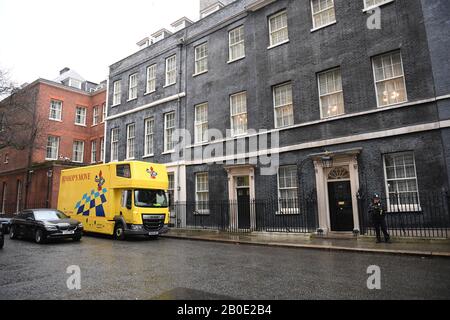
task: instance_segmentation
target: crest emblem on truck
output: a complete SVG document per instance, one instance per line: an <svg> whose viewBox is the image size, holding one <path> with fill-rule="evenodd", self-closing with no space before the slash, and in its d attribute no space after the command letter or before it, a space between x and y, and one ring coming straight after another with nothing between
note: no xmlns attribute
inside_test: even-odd
<svg viewBox="0 0 450 320"><path fill-rule="evenodd" d="M100 171L98 176L95 177L95 181L98 185L98 191L101 191L103 186L105 183L106 182L102 175L102 171Z"/></svg>
<svg viewBox="0 0 450 320"><path fill-rule="evenodd" d="M150 178L152 179L156 179L156 178L158 174L156 171L154 171L153 167L150 167L150 169L147 169L146 172L150 174Z"/></svg>

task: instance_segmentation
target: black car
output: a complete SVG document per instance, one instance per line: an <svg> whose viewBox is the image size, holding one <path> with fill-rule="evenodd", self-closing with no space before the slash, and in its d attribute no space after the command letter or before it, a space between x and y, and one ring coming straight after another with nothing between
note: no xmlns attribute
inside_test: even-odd
<svg viewBox="0 0 450 320"><path fill-rule="evenodd" d="M0 225L4 226L3 227L3 233L5 234L9 234L11 219L9 218L0 218Z"/></svg>
<svg viewBox="0 0 450 320"><path fill-rule="evenodd" d="M11 239L22 238L29 238L34 239L36 243L44 243L50 239L63 239L70 238L77 242L81 240L83 229L83 225L79 222L66 216L65 214L60 211L51 209L31 209L29 210L25 210L16 217L11 220L10 237Z"/></svg>
<svg viewBox="0 0 450 320"><path fill-rule="evenodd" d="M4 239L3 228L3 224L0 224L0 249L2 249L4 245Z"/></svg>

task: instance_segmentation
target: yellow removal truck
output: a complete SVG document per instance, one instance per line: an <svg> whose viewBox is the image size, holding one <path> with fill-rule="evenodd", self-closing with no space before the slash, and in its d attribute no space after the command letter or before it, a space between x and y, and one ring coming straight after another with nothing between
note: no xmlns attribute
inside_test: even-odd
<svg viewBox="0 0 450 320"><path fill-rule="evenodd" d="M168 177L165 165L142 162L132 161L130 162L121 162L63 170L60 179L60 187L58 201L58 209L70 217L82 223L86 232L98 233L112 235L118 240L122 240L129 236L147 236L154 237L168 231L169 218L169 212L167 195L168 183Z"/></svg>

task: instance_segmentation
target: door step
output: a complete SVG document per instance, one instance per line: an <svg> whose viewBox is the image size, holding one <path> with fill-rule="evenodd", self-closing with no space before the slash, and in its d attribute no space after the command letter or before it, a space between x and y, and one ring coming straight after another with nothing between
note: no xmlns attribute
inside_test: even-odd
<svg viewBox="0 0 450 320"><path fill-rule="evenodd" d="M328 233L321 235L315 234L312 236L313 238L328 239L357 239L357 237L352 233L354 232L328 232Z"/></svg>

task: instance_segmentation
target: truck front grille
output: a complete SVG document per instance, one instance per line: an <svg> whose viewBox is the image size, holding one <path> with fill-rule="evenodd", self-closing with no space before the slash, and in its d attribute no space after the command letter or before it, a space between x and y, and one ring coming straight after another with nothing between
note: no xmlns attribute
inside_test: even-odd
<svg viewBox="0 0 450 320"><path fill-rule="evenodd" d="M143 222L144 228L148 231L158 231L163 228L164 224L165 216L163 215L143 215Z"/></svg>

